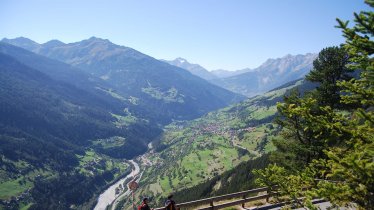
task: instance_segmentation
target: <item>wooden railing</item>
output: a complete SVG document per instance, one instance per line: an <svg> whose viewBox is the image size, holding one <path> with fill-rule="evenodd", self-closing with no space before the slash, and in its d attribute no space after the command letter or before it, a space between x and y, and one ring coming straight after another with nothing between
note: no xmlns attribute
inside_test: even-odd
<svg viewBox="0 0 374 210"><path fill-rule="evenodd" d="M242 205L244 208L244 204L248 202L261 200L264 199L268 200L268 199L271 195L272 194L268 194L268 188L266 187L262 187L264 188L259 188L240 192L229 194L214 197L197 200L188 202L182 203L177 204L177 209L192 208L200 210L213 210L220 209L233 206ZM265 194L253 196L251 197L246 197L250 194L261 193L261 192L265 192ZM236 198L240 198L233 201L231 201L223 203L214 203L216 202L234 199ZM165 206L160 208L155 208L154 210L165 210Z"/></svg>

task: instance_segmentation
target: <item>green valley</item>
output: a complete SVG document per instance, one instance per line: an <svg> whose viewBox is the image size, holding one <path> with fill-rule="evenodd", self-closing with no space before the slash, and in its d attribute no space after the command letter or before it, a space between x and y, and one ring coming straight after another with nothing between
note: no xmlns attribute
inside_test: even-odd
<svg viewBox="0 0 374 210"><path fill-rule="evenodd" d="M291 88L307 86L305 85L299 86L305 82L300 80L289 84L262 95L257 96L232 106L212 112L198 119L190 121L177 121L165 127L165 131L160 140L154 143L154 150L145 155L146 163L144 177L141 182L142 188L139 192L140 195L155 196L157 201L166 194L182 190L199 185L218 176L244 162L258 158L270 151L274 150L271 140L277 136L279 129L273 122L277 112L276 103L282 101L284 96Z"/></svg>

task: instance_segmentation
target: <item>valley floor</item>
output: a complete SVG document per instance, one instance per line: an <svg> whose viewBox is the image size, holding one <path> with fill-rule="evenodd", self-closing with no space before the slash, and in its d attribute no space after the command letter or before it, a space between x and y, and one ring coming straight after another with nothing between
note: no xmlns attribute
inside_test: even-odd
<svg viewBox="0 0 374 210"><path fill-rule="evenodd" d="M128 181L132 179L139 174L140 170L139 165L134 161L129 159L129 163L132 164L132 172L112 185L99 196L98 201L94 209L95 210L101 210L106 209L107 206L110 205L118 199L123 195L127 195L129 194L129 190L128 190L124 193L120 195L117 193L119 189L123 189L127 188L127 181Z"/></svg>

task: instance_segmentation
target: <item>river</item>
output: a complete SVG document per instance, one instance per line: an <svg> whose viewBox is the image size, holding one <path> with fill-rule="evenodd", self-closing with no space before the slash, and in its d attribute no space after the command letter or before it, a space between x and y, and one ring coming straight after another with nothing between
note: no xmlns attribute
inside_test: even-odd
<svg viewBox="0 0 374 210"><path fill-rule="evenodd" d="M112 185L99 196L98 201L94 209L95 210L105 210L105 208L113 202L115 201L118 196L121 196L121 194L115 194L115 189L127 179L131 177L134 177L139 174L140 170L139 166L135 161L131 160L128 161L134 166L134 167L131 173L125 177L121 179ZM124 193L122 194L128 194L128 190ZM127 188L127 186L123 186L126 188Z"/></svg>

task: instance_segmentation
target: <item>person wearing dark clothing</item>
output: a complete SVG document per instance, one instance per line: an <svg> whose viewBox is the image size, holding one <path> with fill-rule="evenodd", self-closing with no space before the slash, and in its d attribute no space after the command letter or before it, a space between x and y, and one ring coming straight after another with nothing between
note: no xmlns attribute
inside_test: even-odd
<svg viewBox="0 0 374 210"><path fill-rule="evenodd" d="M168 210L177 210L175 201L171 198L173 198L173 195L169 195L167 198L167 199L165 203L165 209Z"/></svg>
<svg viewBox="0 0 374 210"><path fill-rule="evenodd" d="M151 209L148 204L148 198L144 198L142 203L138 208L138 210L151 210Z"/></svg>

